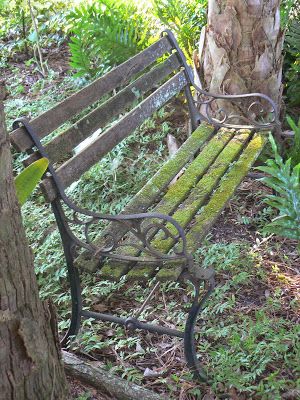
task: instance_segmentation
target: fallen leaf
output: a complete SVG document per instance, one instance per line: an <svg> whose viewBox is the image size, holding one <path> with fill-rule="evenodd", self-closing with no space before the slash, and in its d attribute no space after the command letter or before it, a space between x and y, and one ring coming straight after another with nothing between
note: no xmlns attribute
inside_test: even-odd
<svg viewBox="0 0 300 400"><path fill-rule="evenodd" d="M143 376L147 378L154 378L159 377L164 375L165 371L158 371L160 372L152 370L151 369L147 367L144 372Z"/></svg>

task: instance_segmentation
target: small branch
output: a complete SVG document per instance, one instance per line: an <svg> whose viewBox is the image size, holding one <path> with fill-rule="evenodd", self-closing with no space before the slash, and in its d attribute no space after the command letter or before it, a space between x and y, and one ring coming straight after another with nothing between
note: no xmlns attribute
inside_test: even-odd
<svg viewBox="0 0 300 400"><path fill-rule="evenodd" d="M39 40L39 34L37 25L36 21L31 4L31 0L28 0L28 4L32 21L34 26L34 29L36 33L36 44L39 57L39 59L41 70L43 77L46 75L43 63L42 53L41 52Z"/></svg>
<svg viewBox="0 0 300 400"><path fill-rule="evenodd" d="M65 351L62 351L65 368L67 374L74 377L107 393L110 394L113 399L120 400L168 400L168 398L162 395L153 392L116 376L103 369L94 367L87 362L78 358L74 355Z"/></svg>

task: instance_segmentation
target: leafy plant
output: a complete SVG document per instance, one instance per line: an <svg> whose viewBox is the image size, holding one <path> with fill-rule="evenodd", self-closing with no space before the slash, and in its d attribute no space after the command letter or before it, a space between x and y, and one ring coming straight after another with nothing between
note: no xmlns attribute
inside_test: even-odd
<svg viewBox="0 0 300 400"><path fill-rule="evenodd" d="M279 154L274 138L270 135L270 140L275 159L270 159L266 161L267 166L256 167L261 171L265 172L270 175L261 179L265 184L276 192L276 194L268 195L265 200L267 204L274 208L279 212L279 216L275 218L272 222L265 226L264 231L267 233L274 233L280 236L298 240L300 240L300 163L292 168L291 163L291 158L284 162L282 158Z"/></svg>
<svg viewBox="0 0 300 400"><path fill-rule="evenodd" d="M290 153L292 167L300 163L300 118L298 119L298 123L297 123L289 116L287 116L287 121L294 133L294 140L292 149Z"/></svg>
<svg viewBox="0 0 300 400"><path fill-rule="evenodd" d="M17 197L21 205L23 205L31 194L45 172L48 166L49 162L47 158L41 158L30 165L26 168L15 178L15 182L16 190Z"/></svg>
<svg viewBox="0 0 300 400"><path fill-rule="evenodd" d="M292 21L297 15L300 11L300 7L298 3L293 0L284 0L282 1L281 2L280 11L280 15L281 25L284 29L287 28Z"/></svg>
<svg viewBox="0 0 300 400"><path fill-rule="evenodd" d="M286 81L287 91L286 91L289 102L291 106L296 106L300 104L300 42L300 21L299 16L293 19L289 24L285 40L285 48L286 52L284 69Z"/></svg>
<svg viewBox="0 0 300 400"><path fill-rule="evenodd" d="M206 16L207 0L203 0L199 1L195 0L191 1L187 0L153 0L154 12L164 26L171 29L176 34L179 44L184 50L187 57L191 60L193 51L196 47L196 43L199 39L202 26L204 26L206 22Z"/></svg>
<svg viewBox="0 0 300 400"><path fill-rule="evenodd" d="M27 58L35 57L36 45L36 32L31 18L27 0L13 0L11 1L3 0L0 3L0 63L5 64L7 60L13 57L20 52ZM58 46L66 39L66 18L67 10L71 0L63 1L59 0L55 1L40 0L34 2L34 13L36 16L36 21L39 27L39 32L41 47L45 48L53 45Z"/></svg>
<svg viewBox="0 0 300 400"><path fill-rule="evenodd" d="M104 72L111 67L124 61L149 45L151 37L149 25L146 18L141 15L133 4L111 0L101 0L90 5L81 5L73 10L68 17L72 34L70 46L71 54L71 66L76 69L78 76L86 75L93 76Z"/></svg>

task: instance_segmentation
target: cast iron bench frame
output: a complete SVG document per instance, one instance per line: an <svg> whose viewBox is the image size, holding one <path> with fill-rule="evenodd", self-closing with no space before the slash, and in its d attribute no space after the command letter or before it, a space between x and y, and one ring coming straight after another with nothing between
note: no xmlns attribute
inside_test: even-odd
<svg viewBox="0 0 300 400"><path fill-rule="evenodd" d="M90 211L77 206L65 193L64 185L53 164L50 162L47 175L42 184L42 188L51 204L57 222L63 245L68 272L72 302L72 312L70 326L62 342L62 346L66 345L69 337L77 334L80 327L82 317L112 322L122 325L129 329L142 329L160 334L166 334L183 338L185 355L188 365L199 379L206 380L206 375L197 357L194 336L194 330L197 318L206 300L212 291L215 285L213 269L204 269L199 266L195 267L192 254L187 249L185 232L178 222L168 215L155 212L113 215L106 215ZM112 315L83 310L79 272L74 263L76 256L76 248L83 248L101 260L111 258L117 261L136 261L140 263L179 262L185 266L180 278L189 280L195 286L195 296L187 318L184 332L174 329L142 322L135 317L122 318ZM252 130L270 130L279 125L277 109L273 101L265 95L257 93L240 95L215 95L204 91L195 84L192 70L171 31L167 30L162 33L162 38L156 44L168 45L167 51L175 60L185 80L183 87L188 107L192 131L196 129L203 120L215 126L215 132L222 127L238 129L245 128ZM148 256L145 258L115 253L121 244L110 237L108 246L100 248L96 247L89 239L88 231L90 226L101 220L115 222L131 233L140 244ZM11 137L13 145L20 151L25 151L30 155L27 164L40 157L50 158L46 149L41 143L39 129L25 118L19 118L14 122ZM162 230L166 237L172 237L180 246L172 254L166 254L156 250L150 243L149 236L151 229ZM212 113L212 103L219 99L229 101L244 101L247 105L246 110L240 118L237 124L237 115L227 115L225 110L221 111L218 117ZM86 239L82 240L75 236L69 224L75 224L84 226ZM265 122L258 118L254 111L255 107L261 115L267 104L268 111L272 114L271 120ZM195 101L191 91L191 86L202 96L200 101ZM74 217L67 216L62 204L72 211ZM204 282L204 293L200 299L200 283ZM133 58L112 71L120 70ZM19 138L23 140L26 135L25 145L19 145ZM142 228L145 220L149 221L147 228ZM200 113L199 108L200 104L206 110ZM254 102L249 103L249 98L255 98Z"/></svg>

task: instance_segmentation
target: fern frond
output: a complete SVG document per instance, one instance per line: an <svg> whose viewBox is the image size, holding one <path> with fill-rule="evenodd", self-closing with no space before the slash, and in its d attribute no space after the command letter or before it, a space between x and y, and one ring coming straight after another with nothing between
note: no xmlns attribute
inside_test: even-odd
<svg viewBox="0 0 300 400"><path fill-rule="evenodd" d="M293 239L300 240L300 163L293 167L292 166L291 159L284 161L278 152L276 144L272 136L270 136L271 145L274 153L275 159L266 160L267 166L257 167L258 170L265 172L270 175L261 179L261 180L265 185L277 192L276 196L274 194L266 196L265 203L277 210L279 214L277 217L264 228L264 232L269 234L274 233L277 235Z"/></svg>

